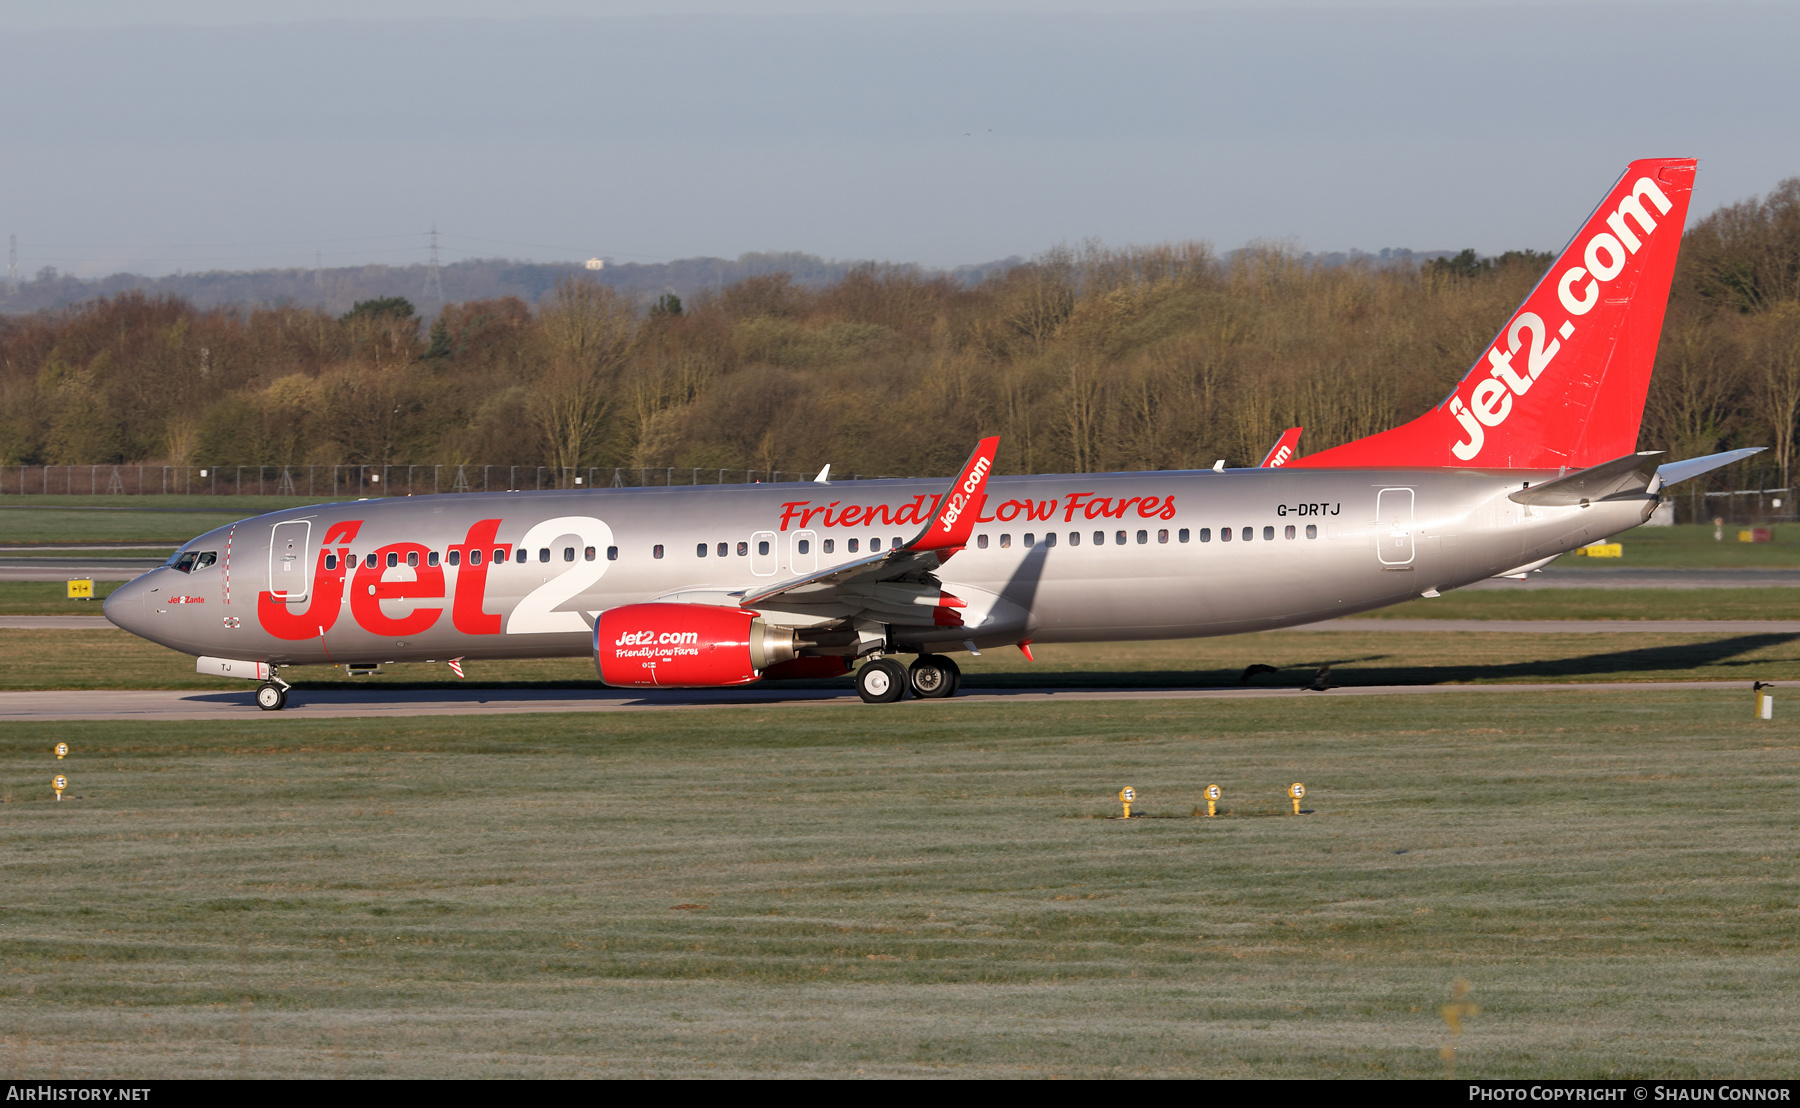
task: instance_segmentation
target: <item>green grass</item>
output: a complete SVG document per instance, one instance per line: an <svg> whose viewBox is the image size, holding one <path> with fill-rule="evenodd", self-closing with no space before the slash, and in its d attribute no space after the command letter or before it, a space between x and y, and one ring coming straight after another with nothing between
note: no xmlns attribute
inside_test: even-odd
<svg viewBox="0 0 1800 1108"><path fill-rule="evenodd" d="M1251 663L1277 666L1280 672L1255 678L1258 685L1297 686L1308 683L1321 665L1332 665L1332 680L1347 687L1360 685L1625 680L1800 680L1800 635L1780 632L1636 634L1402 633L1357 632L1275 632L1199 640L1077 645L1034 645L1035 664L1011 649L990 651L981 658L959 658L968 688L1100 686L1126 688L1234 686ZM193 659L114 630L74 631L0 629L0 690L53 689L250 689L248 684L194 673ZM465 662L469 687L599 687L590 658ZM417 663L389 667L378 677L353 679L325 666L284 669L283 676L301 689L356 685L389 687L450 687L459 684L444 665ZM832 682L798 682L798 686L850 688L848 677Z"/></svg>
<svg viewBox="0 0 1800 1108"><path fill-rule="evenodd" d="M1446 1029L1437 1012L1460 978L1480 1008L1456 1043L1459 1077L1786 1077L1800 1048L1800 1026L1786 1015L1800 981L1796 726L1752 721L1747 695L1622 693L982 707L952 703L620 715L310 721L258 715L226 723L10 724L0 736L6 819L0 822L0 1061L12 1079L233 1076L1443 1076ZM1222 819L1190 818L1208 781L1225 788ZM1141 820L1107 820L1125 784L1139 789ZM1282 787L1305 781L1309 816L1283 815ZM47 779L60 770L83 799L52 802Z"/></svg>
<svg viewBox="0 0 1800 1108"><path fill-rule="evenodd" d="M1710 588L1688 589L1634 588L1485 589L1477 591L1453 591L1433 599L1419 599L1354 617L1359 619L1648 620L1784 620L1800 618L1800 589L1785 587L1760 588Z"/></svg>
<svg viewBox="0 0 1800 1108"><path fill-rule="evenodd" d="M1662 568L1800 568L1800 525L1778 525L1773 528L1773 541L1766 543L1743 543L1736 541L1737 532L1750 526L1726 525L1722 542L1714 539L1714 528L1708 525L1683 525L1667 527L1640 527L1615 537L1624 547L1622 559L1593 559L1565 554L1554 563L1557 569L1596 569L1621 566Z"/></svg>
<svg viewBox="0 0 1800 1108"><path fill-rule="evenodd" d="M57 582L34 582L0 581L0 615L89 615L97 617L102 616L102 601L124 583L95 580L94 585L95 598L91 600L70 600L66 594L66 584Z"/></svg>

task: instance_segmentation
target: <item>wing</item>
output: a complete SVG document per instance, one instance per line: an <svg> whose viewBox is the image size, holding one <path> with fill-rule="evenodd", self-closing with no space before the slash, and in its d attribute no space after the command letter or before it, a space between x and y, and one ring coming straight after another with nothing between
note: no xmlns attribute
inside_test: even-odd
<svg viewBox="0 0 1800 1108"><path fill-rule="evenodd" d="M799 577L784 580L744 595L739 607L796 606L824 605L861 610L882 621L945 625L951 609L964 606L960 600L943 592L931 574L966 545L972 532L992 469L999 438L982 439L949 489L939 497L933 515L916 536L898 548Z"/></svg>

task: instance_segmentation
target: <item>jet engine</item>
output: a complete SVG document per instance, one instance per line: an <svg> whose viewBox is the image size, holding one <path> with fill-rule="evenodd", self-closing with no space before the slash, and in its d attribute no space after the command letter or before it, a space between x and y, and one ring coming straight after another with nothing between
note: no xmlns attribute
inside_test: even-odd
<svg viewBox="0 0 1800 1108"><path fill-rule="evenodd" d="M642 603L603 611L595 625L595 655L599 678L611 687L710 687L748 684L763 678L765 670L796 658L800 644L793 629L770 627L754 613L740 609L700 604L670 603Z"/></svg>

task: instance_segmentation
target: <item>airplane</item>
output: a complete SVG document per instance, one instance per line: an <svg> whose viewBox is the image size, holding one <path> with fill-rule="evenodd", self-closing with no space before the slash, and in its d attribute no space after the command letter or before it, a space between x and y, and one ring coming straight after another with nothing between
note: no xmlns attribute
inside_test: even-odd
<svg viewBox="0 0 1800 1108"><path fill-rule="evenodd" d="M1320 622L1535 569L1561 554L1644 523L1668 486L1754 454L1759 447L1669 463L1635 446L1697 163L1680 158L1633 161L1459 384L1435 407L1402 426L1303 457L1292 457L1300 429L1290 429L1258 468L996 476L997 438L983 438L953 482L888 480L772 484L452 494L325 504L259 515L203 534L106 599L104 614L122 629L195 657L197 672L257 681L255 701L265 711L286 706L291 668L325 664L364 674L390 663L497 659L588 655L604 685L642 689L743 686L760 680L852 674L863 701L953 697L961 681L954 654L1036 644L1220 636Z"/></svg>

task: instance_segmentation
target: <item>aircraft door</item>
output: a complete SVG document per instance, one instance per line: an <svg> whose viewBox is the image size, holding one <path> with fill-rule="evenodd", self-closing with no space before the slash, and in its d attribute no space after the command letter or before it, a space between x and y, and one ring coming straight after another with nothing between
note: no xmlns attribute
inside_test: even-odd
<svg viewBox="0 0 1800 1108"><path fill-rule="evenodd" d="M1382 566L1410 566L1416 556L1413 535L1415 490L1411 488L1389 488L1380 490L1378 496L1376 529L1378 557Z"/></svg>
<svg viewBox="0 0 1800 1108"><path fill-rule="evenodd" d="M270 548L269 591L274 598L289 603L304 602L308 596L312 567L309 555L310 520L280 522L273 527Z"/></svg>
<svg viewBox="0 0 1800 1108"><path fill-rule="evenodd" d="M752 573L758 576L772 576L778 571L779 555L777 547L777 537L774 532L760 531L753 534L750 540Z"/></svg>
<svg viewBox="0 0 1800 1108"><path fill-rule="evenodd" d="M802 530L794 533L790 540L791 548L789 563L791 571L795 574L806 574L816 570L818 555L818 539L816 533L809 530Z"/></svg>

